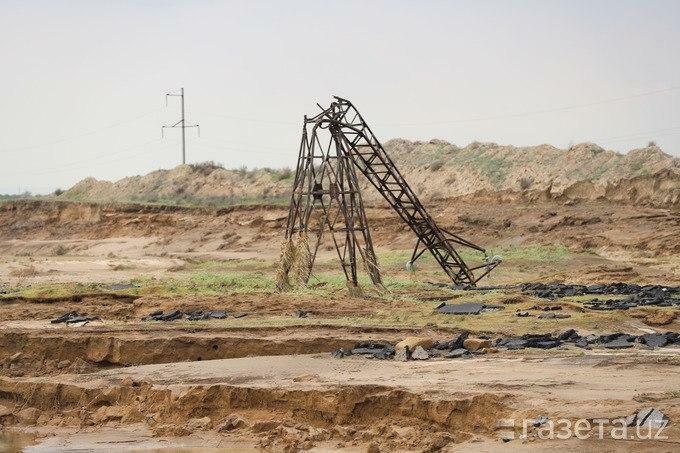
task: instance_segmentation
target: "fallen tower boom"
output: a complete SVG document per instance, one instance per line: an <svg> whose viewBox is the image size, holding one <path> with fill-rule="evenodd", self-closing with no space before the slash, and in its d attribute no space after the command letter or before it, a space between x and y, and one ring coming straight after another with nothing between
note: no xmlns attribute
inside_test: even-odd
<svg viewBox="0 0 680 453"><path fill-rule="evenodd" d="M428 213L360 114L350 101L336 97L330 108L324 112L330 120L330 128L339 130L343 139L341 146L359 170L387 201L419 238L410 262L415 261L425 250L429 250L441 267L456 284L474 284L491 270L494 264L486 263L472 269L468 267L452 244L456 244L485 253L484 249L458 236L439 227ZM487 268L483 274L475 278L473 271L480 268Z"/></svg>
<svg viewBox="0 0 680 453"><path fill-rule="evenodd" d="M323 169L333 159L351 162L380 193L416 235L418 239L410 261L406 265L412 268L413 264L426 250L430 252L441 267L456 285L474 285L500 263L500 257L486 258L482 264L469 268L455 247L467 247L487 255L484 249L439 226L428 213L360 114L350 101L335 96L335 101L326 109L320 106L322 112L311 118L305 118L305 126L289 213L286 237L291 240L295 232L308 232L310 214L317 199L323 209L326 218L317 234L319 241L325 224L333 233L335 225L328 221L328 211L320 196L329 193L332 198L338 199L336 185L341 187L341 179L324 179L323 170L320 175L311 162L316 156L314 149L321 146L316 133L327 128L335 149L333 157L327 150L323 164L318 167ZM350 178L350 191L340 191L340 206L347 205L343 198L345 193L358 197L358 208L356 212L359 228L354 227L353 216L345 213L347 225L353 227L347 241L352 242L356 230L360 230L366 237L366 255L374 256L367 222L364 215L358 185ZM349 281L356 285L356 261L353 253L348 263L345 259L345 249L341 249L336 242L343 268L350 267L353 271L351 275L346 272ZM312 138L307 137L307 125L313 125ZM474 270L484 269L480 276L474 276ZM315 248L312 257L312 263L316 252Z"/></svg>

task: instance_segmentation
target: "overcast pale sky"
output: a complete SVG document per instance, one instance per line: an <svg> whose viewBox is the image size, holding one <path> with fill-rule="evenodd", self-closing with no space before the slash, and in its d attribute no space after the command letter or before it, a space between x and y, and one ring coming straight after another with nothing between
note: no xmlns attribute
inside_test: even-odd
<svg viewBox="0 0 680 453"><path fill-rule="evenodd" d="M115 179L176 165L180 162L179 130L170 130L161 138L160 125L178 120L180 104L173 97L165 107L164 92L186 88L188 121L201 124L201 136L188 129L188 162L214 160L228 167L278 167L294 165L303 115L315 112L315 103L327 104L334 93L352 100L381 140L397 137L420 139L440 138L462 145L476 140L518 145L551 144L565 148L570 142L594 141L609 149L625 152L654 140L668 153L680 156L680 1L543 1L293 1L0 1L0 89L0 193L45 192L68 187L82 178Z"/></svg>

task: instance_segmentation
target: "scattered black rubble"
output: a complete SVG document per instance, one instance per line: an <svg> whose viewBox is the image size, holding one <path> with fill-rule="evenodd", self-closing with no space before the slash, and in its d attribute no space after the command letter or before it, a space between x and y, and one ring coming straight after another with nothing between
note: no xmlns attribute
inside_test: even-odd
<svg viewBox="0 0 680 453"><path fill-rule="evenodd" d="M75 311L71 311L64 314L50 321L53 324L58 324L62 323L69 324L94 321L101 319L97 316L89 316L86 314L82 314Z"/></svg>
<svg viewBox="0 0 680 453"><path fill-rule="evenodd" d="M160 321L169 322L184 318L190 321L217 319L226 319L229 315L225 310L199 310L187 312L186 313L179 310L174 310L166 312L159 310L153 312L142 318L142 321ZM233 318L245 316L245 314L240 314L243 316L238 316L235 314Z"/></svg>
<svg viewBox="0 0 680 453"><path fill-rule="evenodd" d="M558 283L527 283L520 285L522 292L538 297L552 300L564 297L591 295L629 296L622 299L601 299L597 297L583 302L586 307L595 310L606 310L627 309L640 306L657 306L661 307L674 306L680 306L680 287L676 287L657 285L640 285L616 282L608 284L577 285Z"/></svg>
<svg viewBox="0 0 680 453"><path fill-rule="evenodd" d="M504 306L486 304L471 302L466 303L456 304L449 304L443 303L437 306L435 309L438 313L462 315L477 315L483 312L503 310Z"/></svg>
<svg viewBox="0 0 680 453"><path fill-rule="evenodd" d="M392 344L368 342L360 342L345 355L363 355L378 359L386 359L395 355L395 348Z"/></svg>
<svg viewBox="0 0 680 453"><path fill-rule="evenodd" d="M464 285L459 285L447 283L441 283L429 282L431 285L442 288L449 288L454 290L477 291L486 291L503 290L514 289L518 287L518 285L495 285L477 286L473 286L468 284Z"/></svg>
<svg viewBox="0 0 680 453"><path fill-rule="evenodd" d="M191 321L199 320L220 319L226 319L228 316L227 312L223 310L213 310L211 311L194 311L186 313L186 318Z"/></svg>
<svg viewBox="0 0 680 453"><path fill-rule="evenodd" d="M492 343L493 348L509 350L518 350L527 348L544 349L551 349L566 345L571 345L585 349L601 348L606 349L624 349L631 348L637 345L644 348L656 348L674 345L680 346L680 333L674 332L644 334L638 336L620 332L602 335L579 335L575 329L569 329L557 335L549 334L527 334L520 336L496 338ZM335 358L341 358L353 355L362 355L370 358L383 359L393 358L398 361L417 360L425 360L436 357L457 358L471 357L484 351L472 351L464 348L465 340L469 337L469 333L464 332L451 340L434 342L430 349L425 349L418 345L412 352L407 347L396 351L394 346L388 343L368 342L361 342L351 349L339 349L330 354ZM483 339L483 335L477 337Z"/></svg>
<svg viewBox="0 0 680 453"><path fill-rule="evenodd" d="M308 311L300 309L299 309L294 312L294 316L295 316L299 318L304 318L308 317L309 313Z"/></svg>
<svg viewBox="0 0 680 453"><path fill-rule="evenodd" d="M448 358L459 358L467 356L471 356L472 353L466 349L462 348L458 348L451 351L446 354L447 359Z"/></svg>
<svg viewBox="0 0 680 453"><path fill-rule="evenodd" d="M151 313L142 319L142 321L172 321L183 318L184 313L178 310L171 311L167 312L161 311L163 310L159 310Z"/></svg>

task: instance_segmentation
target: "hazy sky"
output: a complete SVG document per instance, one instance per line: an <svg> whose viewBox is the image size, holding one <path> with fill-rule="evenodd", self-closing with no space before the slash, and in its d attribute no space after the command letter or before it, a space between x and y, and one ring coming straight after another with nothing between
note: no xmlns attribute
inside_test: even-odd
<svg viewBox="0 0 680 453"><path fill-rule="evenodd" d="M668 153L680 156L680 1L507 1L165 1L0 1L0 125L0 194L27 190L43 193L66 187L87 176L110 180L176 165L180 161L179 130L169 131L161 140L160 124L178 120L179 104L173 97L165 108L164 92L185 87L189 122L201 124L201 138L188 131L188 162L214 160L228 167L277 167L294 165L303 115L315 112L315 103L327 104L334 93L352 100L381 140L397 137L416 139L442 138L462 146L474 140L520 145L548 143L565 148L570 142L594 141L611 150L626 151L654 140Z"/></svg>

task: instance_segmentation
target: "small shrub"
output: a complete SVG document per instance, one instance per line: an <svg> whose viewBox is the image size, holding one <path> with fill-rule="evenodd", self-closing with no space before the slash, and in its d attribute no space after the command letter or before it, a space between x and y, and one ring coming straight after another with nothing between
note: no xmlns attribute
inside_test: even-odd
<svg viewBox="0 0 680 453"><path fill-rule="evenodd" d="M214 171L218 169L222 169L224 168L222 164L211 161L199 162L201 163L189 164L192 170L200 173L205 176L210 174Z"/></svg>
<svg viewBox="0 0 680 453"><path fill-rule="evenodd" d="M53 252L55 256L62 256L66 254L69 250L68 248L61 244L56 247L55 248Z"/></svg>
<svg viewBox="0 0 680 453"><path fill-rule="evenodd" d="M647 146L650 147L657 147L657 145L655 141L649 141Z"/></svg>
<svg viewBox="0 0 680 453"><path fill-rule="evenodd" d="M521 190L526 190L530 188L533 183L532 179L527 177L523 177L519 179L519 183Z"/></svg>
<svg viewBox="0 0 680 453"><path fill-rule="evenodd" d="M294 175L291 169L286 167L286 168L281 169L278 173L278 181L282 181L290 178Z"/></svg>
<svg viewBox="0 0 680 453"><path fill-rule="evenodd" d="M58 196L62 195L65 191L63 189L59 188L58 188L54 190L53 194L54 196Z"/></svg>

